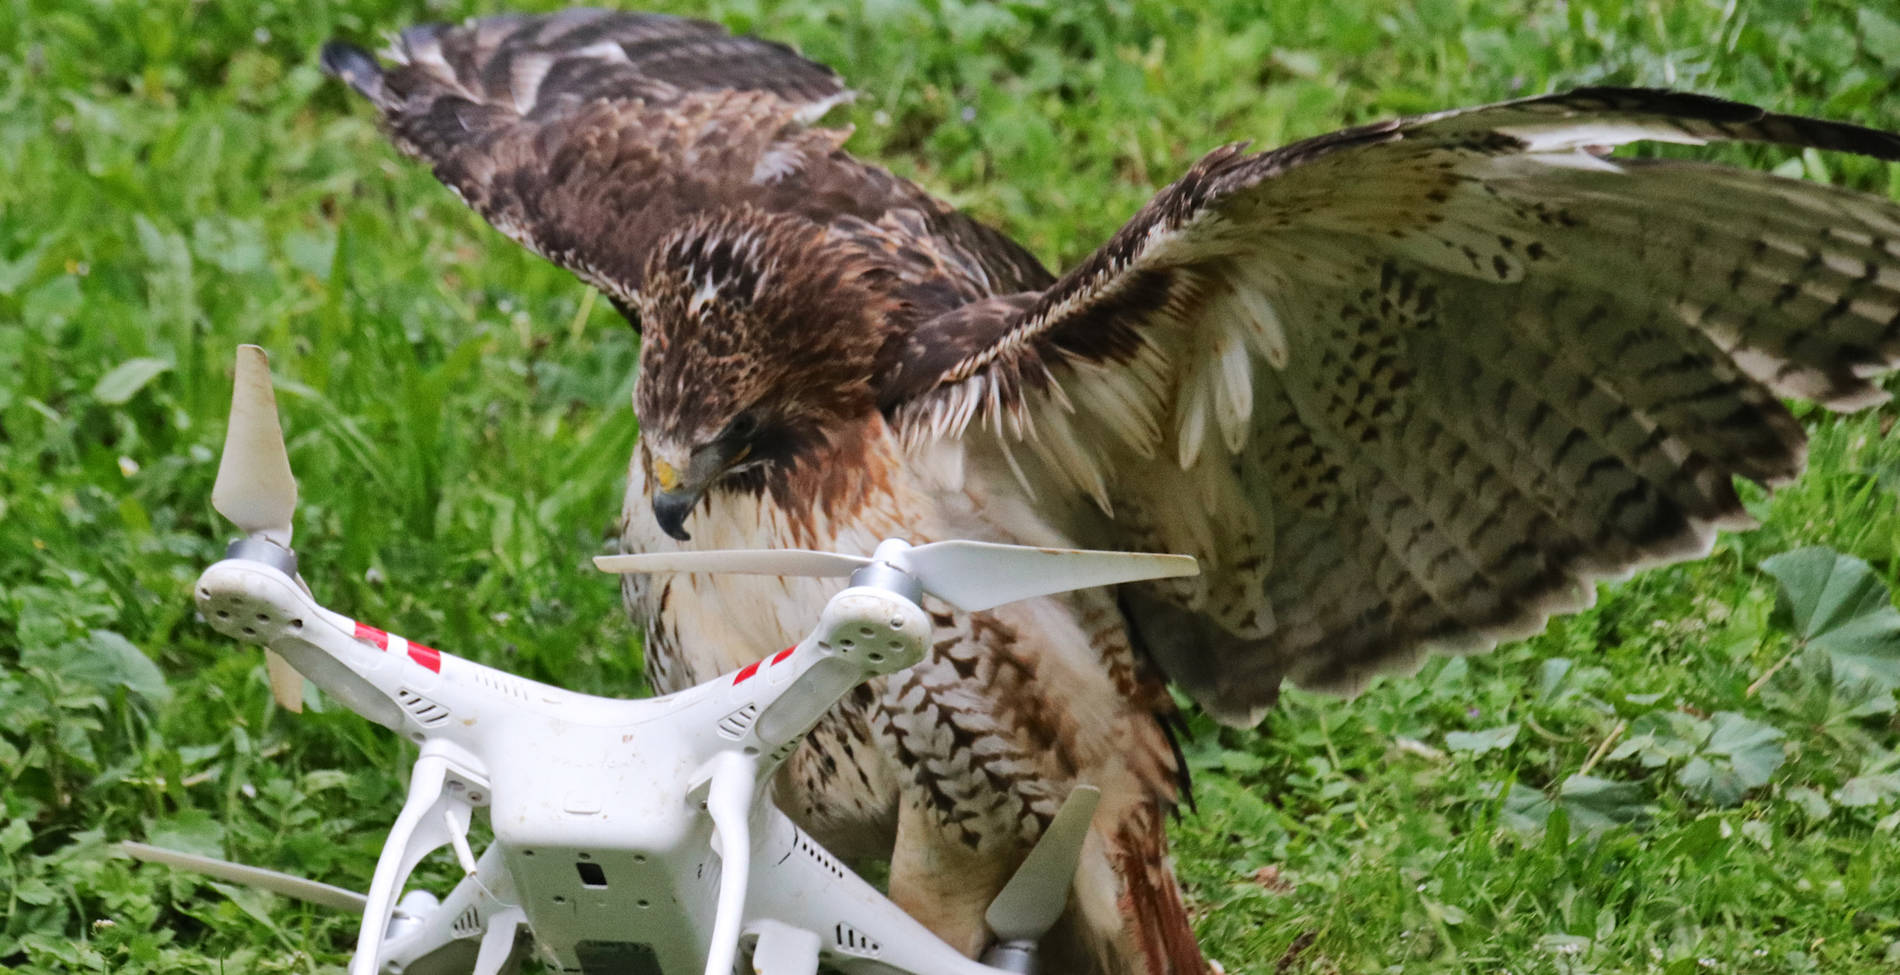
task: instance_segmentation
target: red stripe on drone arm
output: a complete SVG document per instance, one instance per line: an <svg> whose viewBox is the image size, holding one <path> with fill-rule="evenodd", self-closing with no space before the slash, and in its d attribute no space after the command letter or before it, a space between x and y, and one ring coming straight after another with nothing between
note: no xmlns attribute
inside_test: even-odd
<svg viewBox="0 0 1900 975"><path fill-rule="evenodd" d="M433 672L441 673L441 653L436 649L410 641L408 645L407 653L410 659Z"/></svg>
<svg viewBox="0 0 1900 975"><path fill-rule="evenodd" d="M785 649L771 658L770 664L775 666L788 658L796 650L796 645Z"/></svg>
<svg viewBox="0 0 1900 975"><path fill-rule="evenodd" d="M733 683L735 687L753 676L759 670L761 663L756 661L746 666L736 673Z"/></svg>
<svg viewBox="0 0 1900 975"><path fill-rule="evenodd" d="M387 651L389 643L389 638L386 632L356 621L354 633L355 638L371 643L379 649Z"/></svg>

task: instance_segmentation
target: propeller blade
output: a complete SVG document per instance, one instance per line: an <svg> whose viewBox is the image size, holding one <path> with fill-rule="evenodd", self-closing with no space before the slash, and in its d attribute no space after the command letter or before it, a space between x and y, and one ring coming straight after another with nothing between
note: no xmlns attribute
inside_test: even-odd
<svg viewBox="0 0 1900 975"><path fill-rule="evenodd" d="M223 880L247 885L321 906L358 914L364 910L366 899L361 893L279 872L130 841L120 843L121 850L135 859L161 864Z"/></svg>
<svg viewBox="0 0 1900 975"><path fill-rule="evenodd" d="M784 549L684 551L599 556L593 560L600 570L615 573L726 573L816 577L841 577L883 559L912 576L924 590L965 611L979 611L1013 601L1096 586L1199 574L1197 562L1191 556L1047 548L951 539L910 548L899 541L886 541L873 558L810 550Z"/></svg>
<svg viewBox="0 0 1900 975"><path fill-rule="evenodd" d="M640 573L716 573L751 574L808 577L843 577L872 562L870 558L827 552L793 549L759 549L750 550L675 551L600 556L593 559L598 569L617 574Z"/></svg>
<svg viewBox="0 0 1900 975"><path fill-rule="evenodd" d="M1095 786L1081 785L1074 788L1039 841L986 911L985 920L999 941L1037 940L1055 924L1065 907L1100 792Z"/></svg>
<svg viewBox="0 0 1900 975"><path fill-rule="evenodd" d="M255 344L238 347L232 405L219 469L212 493L213 508L247 534L260 534L288 549L292 533L292 516L297 502L297 489L289 464L274 397L266 353Z"/></svg>
<svg viewBox="0 0 1900 975"><path fill-rule="evenodd" d="M1142 553L1042 548L952 539L903 550L895 561L929 592L964 611L976 612L1017 600L1106 585L1199 574L1196 560L1190 556Z"/></svg>
<svg viewBox="0 0 1900 975"><path fill-rule="evenodd" d="M303 709L304 678L291 664L276 652L266 649L265 655L272 694L279 706L292 713L301 713Z"/></svg>

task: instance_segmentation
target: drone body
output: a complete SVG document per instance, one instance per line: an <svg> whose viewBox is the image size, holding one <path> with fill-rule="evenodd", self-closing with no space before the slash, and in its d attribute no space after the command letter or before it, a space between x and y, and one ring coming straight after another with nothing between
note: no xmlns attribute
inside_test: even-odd
<svg viewBox="0 0 1900 975"><path fill-rule="evenodd" d="M804 639L736 671L674 694L643 700L604 699L525 680L336 614L317 603L301 580L289 543L296 498L263 352L240 348L231 422L212 503L247 533L200 576L194 592L202 617L232 638L261 645L278 661L271 679L308 677L352 710L420 745L407 798L388 836L366 895L138 844L126 845L131 854L356 911L363 915L350 975L490 975L513 970L523 934L562 972L731 973L745 945L759 975L813 975L821 961L841 972L997 975L946 944L846 868L778 811L761 787L839 699L870 679L911 667L925 654L933 626L919 604L926 592L968 611L1081 587L1191 574L1194 560L1176 556L1050 550L957 541L921 546L886 539L870 557L818 552L703 552L681 557L601 559L613 571L849 576ZM994 957L1016 972L1033 972L1040 940L1064 910L1099 791L1081 786L1067 798L1029 860L988 908ZM466 876L444 902L404 887L420 859L451 846ZM477 809L487 809L495 840L478 858L467 837Z"/></svg>
<svg viewBox="0 0 1900 975"><path fill-rule="evenodd" d="M754 788L840 695L874 674L900 668L921 656L930 627L915 603L875 588L841 592L809 639L733 674L677 694L642 701L597 698L522 679L336 615L320 606L281 569L241 556L207 568L196 589L203 616L232 637L265 645L354 711L422 745L410 792L371 884L353 974L365 975L466 959L467 950L432 957L459 941L479 944L473 971L490 975L513 957L519 926L560 971L727 972L741 935L767 942L754 961L762 973L803 971L801 955L847 972L870 960L903 971L990 973L938 942L777 812ZM454 847L471 879L413 923L388 927L409 872L422 857L446 844ZM476 861L465 839L472 812L485 807L494 832L494 845Z"/></svg>

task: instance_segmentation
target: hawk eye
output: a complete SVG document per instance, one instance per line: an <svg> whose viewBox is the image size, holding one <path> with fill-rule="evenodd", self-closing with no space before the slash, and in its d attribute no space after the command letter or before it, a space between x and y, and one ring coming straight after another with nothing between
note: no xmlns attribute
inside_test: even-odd
<svg viewBox="0 0 1900 975"><path fill-rule="evenodd" d="M741 414L731 421L723 434L725 439L740 440L749 438L757 432L759 424L755 415L749 412Z"/></svg>

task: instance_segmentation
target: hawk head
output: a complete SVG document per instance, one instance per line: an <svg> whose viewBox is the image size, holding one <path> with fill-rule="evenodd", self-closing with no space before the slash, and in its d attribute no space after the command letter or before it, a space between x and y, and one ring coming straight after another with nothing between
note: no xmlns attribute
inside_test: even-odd
<svg viewBox="0 0 1900 975"><path fill-rule="evenodd" d="M660 527L677 540L690 539L682 524L711 487L778 491L799 474L819 468L878 408L872 379L891 304L875 286L880 273L869 255L809 222L744 208L685 224L656 248L645 269L637 307L643 335L636 398L653 508Z"/></svg>

